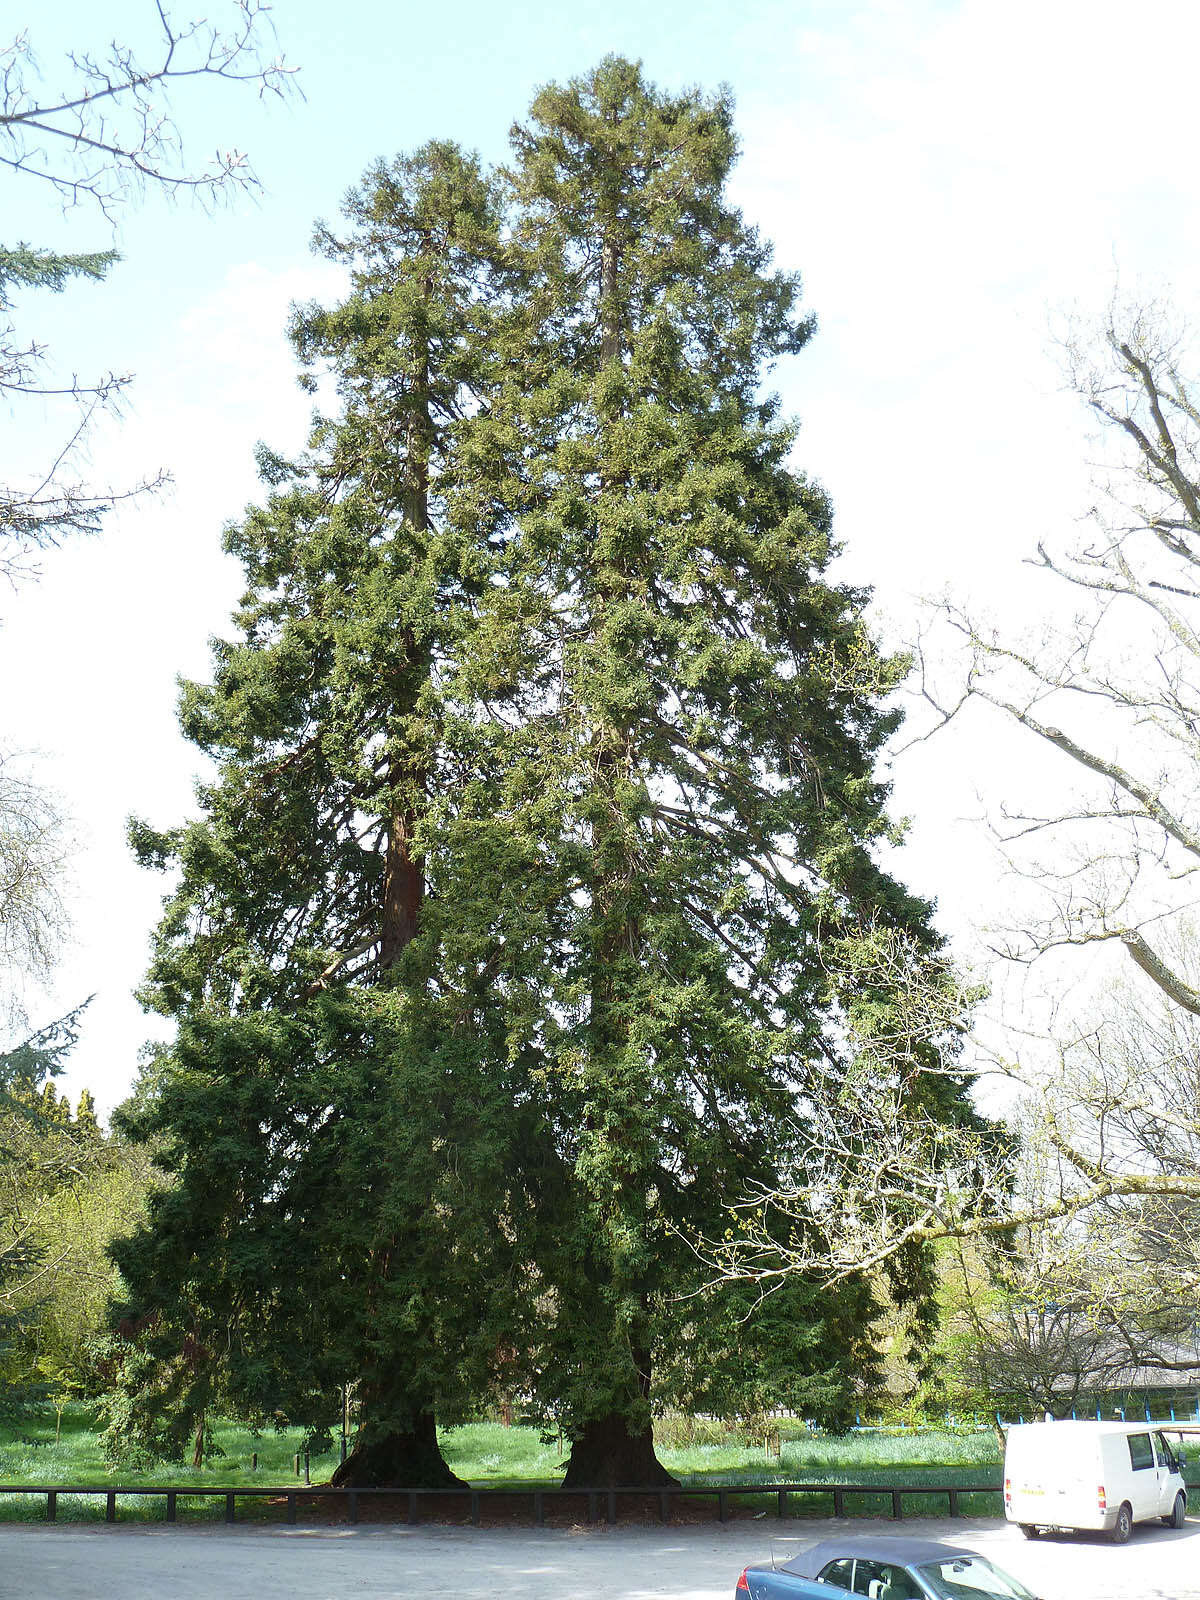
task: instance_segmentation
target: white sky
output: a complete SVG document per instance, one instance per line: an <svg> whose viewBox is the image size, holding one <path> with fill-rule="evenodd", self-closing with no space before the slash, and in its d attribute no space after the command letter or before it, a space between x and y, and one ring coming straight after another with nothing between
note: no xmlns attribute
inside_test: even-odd
<svg viewBox="0 0 1200 1600"><path fill-rule="evenodd" d="M219 552L220 526L257 493L251 451L260 438L285 451L301 443L308 411L282 331L289 301L337 292L332 270L307 254L308 232L373 156L450 135L496 158L537 83L583 70L609 48L640 57L658 81L733 85L744 149L734 196L803 277L821 331L807 352L776 375L788 407L804 419L796 460L832 492L847 576L874 584L882 627L895 638L910 628L915 596L950 591L1013 626L1045 613L1054 598L1023 560L1040 537L1064 537L1088 500L1084 419L1060 387L1047 336L1052 313L1076 307L1094 318L1119 277L1125 290L1170 288L1183 310L1194 310L1200 223L1191 164L1200 9L1160 0L1133 8L1103 0L873 0L792 4L614 0L564 16L559 0L510 9L475 1L456 8L453 36L437 17L371 0L337 14L316 0L277 6L280 42L301 68L306 100L273 111L232 97L181 101L177 110L197 152L219 139L248 146L267 189L261 201L208 219L152 202L126 220L118 242L126 257L107 285L21 302L21 314L70 369L132 366L138 375L128 415L93 446L96 478L123 482L165 464L176 480L168 497L113 513L101 538L49 556L40 582L0 601L0 741L38 753L37 773L58 788L78 822L72 896L76 933L39 1015L97 993L66 1084L88 1084L106 1109L128 1089L141 1043L161 1027L132 1001L163 884L133 867L123 840L130 812L167 825L188 812L197 759L174 727L175 678L207 674L207 637L224 629L239 573ZM982 722L903 760L896 808L916 818L903 872L940 903L942 924L957 936L1002 911L1006 890L973 816L1022 787L1057 776L1026 743ZM48 198L5 179L6 235L82 249L108 242L103 224L78 212L60 218ZM95 12L75 0L55 8L56 37L42 39L43 68L53 78L56 43L88 36ZM125 0L104 9L105 32L148 35L146 3ZM9 425L3 470L30 448L40 417Z"/></svg>

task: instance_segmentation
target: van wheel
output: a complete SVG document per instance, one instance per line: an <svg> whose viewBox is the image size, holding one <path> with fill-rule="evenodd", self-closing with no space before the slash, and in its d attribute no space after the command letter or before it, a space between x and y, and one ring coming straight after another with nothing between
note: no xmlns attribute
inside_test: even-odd
<svg viewBox="0 0 1200 1600"><path fill-rule="evenodd" d="M1133 1524L1131 1507L1128 1502L1123 1502L1119 1508L1114 1526L1110 1533L1110 1540L1116 1544L1123 1544L1128 1541L1131 1535Z"/></svg>
<svg viewBox="0 0 1200 1600"><path fill-rule="evenodd" d="M1184 1527L1186 1516L1186 1496L1180 1491L1176 1497L1172 1513L1168 1516L1164 1516L1161 1520L1165 1526L1177 1529Z"/></svg>
<svg viewBox="0 0 1200 1600"><path fill-rule="evenodd" d="M1040 1534L1040 1530L1036 1525L1028 1524L1018 1524L1021 1533L1026 1540L1035 1540L1039 1538Z"/></svg>

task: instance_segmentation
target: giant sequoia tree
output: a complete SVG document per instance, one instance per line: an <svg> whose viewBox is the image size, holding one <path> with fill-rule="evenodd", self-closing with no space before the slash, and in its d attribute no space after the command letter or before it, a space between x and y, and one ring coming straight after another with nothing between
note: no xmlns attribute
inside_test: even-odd
<svg viewBox="0 0 1200 1600"><path fill-rule="evenodd" d="M349 203L350 237L321 233L321 246L350 264L354 289L340 307L299 313L293 337L303 361L336 375L341 410L317 428L302 462L263 457L270 498L226 535L249 580L234 641L217 645L214 683L184 688L182 727L217 762L218 778L202 790L203 819L168 836L137 826L133 844L149 864L177 863L181 879L160 926L147 999L180 1020L178 1039L133 1127L165 1141L164 1163L177 1180L155 1203L150 1227L118 1252L131 1295L125 1318L176 1376L145 1395L150 1410L171 1404L196 1418L217 1398L256 1415L280 1410L317 1428L339 1410L338 1386L356 1383L362 1422L345 1481L440 1482L450 1477L435 1444L434 1404L452 1409L482 1384L497 1337L483 1300L502 1235L479 1222L511 1202L485 1188L514 1165L503 1142L519 1107L514 1065L490 1037L469 909L491 890L497 856L468 823L445 865L463 772L445 692L478 561L439 515L453 431L471 403L472 365L497 229L488 184L454 146L436 145L372 172Z"/></svg>
<svg viewBox="0 0 1200 1600"><path fill-rule="evenodd" d="M343 404L299 464L264 458L271 496L228 536L250 579L236 641L218 647L214 684L186 689L183 726L218 763L200 821L170 836L135 830L142 856L181 869L161 927L148 997L180 1021L179 1037L138 1125L161 1138L177 1181L119 1260L132 1290L130 1324L175 1377L150 1402L328 1418L338 1383L357 1381L365 1419L346 1476L358 1482L444 1481L433 1417L460 1414L503 1361L572 1439L568 1483L661 1481L650 1421L663 1395L762 1397L764 1385L837 1419L872 1366L870 1285L848 1281L834 1298L792 1279L746 1336L736 1288L712 1306L691 1297L704 1275L688 1238L723 1226L726 1206L804 1158L806 1116L847 1089L855 1011L887 1015L893 997L862 956L883 928L933 960L927 910L878 868L873 849L891 831L873 757L894 723L880 702L900 668L877 655L861 621L865 594L830 582L830 510L824 494L788 465L795 432L761 388L767 367L808 341L796 285L724 197L736 146L727 99L659 93L631 63L608 59L589 78L540 93L494 185L450 146L378 169L351 202L352 235L323 242L351 263L355 289L341 308L303 313L294 330L301 357L335 372ZM904 1094L945 1118L962 1115L962 1084L900 1041ZM901 1296L925 1285L911 1260L893 1287Z"/></svg>
<svg viewBox="0 0 1200 1600"><path fill-rule="evenodd" d="M568 1483L639 1483L662 1476L650 1439L656 1359L704 1332L705 1316L679 1297L698 1282L687 1231L722 1227L723 1208L795 1153L794 1109L845 1086L847 1009L888 1000L862 978L861 946L887 926L929 951L928 910L878 868L872 848L891 831L872 760L894 723L879 701L900 668L878 656L861 621L865 594L829 581L830 513L825 495L788 465L795 431L761 387L766 366L806 344L812 322L797 312L798 281L770 268L770 251L723 193L737 147L727 98L659 93L630 62L611 58L585 79L543 91L514 137L515 252L524 286L493 346L502 352L487 410L476 421L461 493L507 551L496 603L524 666L521 729L506 780L517 825L523 796L538 795L547 903L557 912L542 941L543 1007L528 1041L543 1060L547 1114L569 1180L548 1205L537 1260L550 1288L539 1352L540 1394L564 1419L573 1442ZM869 1361L870 1298L861 1282L824 1307L791 1283L792 1364L823 1382L823 1410L835 1415ZM915 1072L910 1093L959 1114L962 1084Z"/></svg>

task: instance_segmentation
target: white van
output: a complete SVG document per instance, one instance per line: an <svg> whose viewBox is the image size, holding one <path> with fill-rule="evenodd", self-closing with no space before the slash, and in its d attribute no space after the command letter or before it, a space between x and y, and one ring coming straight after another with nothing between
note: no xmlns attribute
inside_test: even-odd
<svg viewBox="0 0 1200 1600"><path fill-rule="evenodd" d="M1057 1420L1010 1427L1007 1434L1004 1468L1004 1498L1006 1519L1018 1524L1026 1538L1035 1538L1041 1528L1106 1529L1115 1543L1126 1542L1135 1522L1159 1519L1171 1527L1182 1527L1186 1512L1187 1495L1177 1452L1151 1424Z"/></svg>

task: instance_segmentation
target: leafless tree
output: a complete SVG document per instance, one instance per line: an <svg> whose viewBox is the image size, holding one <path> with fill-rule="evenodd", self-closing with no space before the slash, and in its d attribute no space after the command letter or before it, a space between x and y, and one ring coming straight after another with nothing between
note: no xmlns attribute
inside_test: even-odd
<svg viewBox="0 0 1200 1600"><path fill-rule="evenodd" d="M146 50L116 39L99 52L69 52L57 76L42 71L27 31L0 45L0 175L40 187L65 209L80 208L111 224L124 205L153 188L172 196L187 192L208 206L259 183L243 152L227 147L191 164L168 97L182 88L233 82L275 97L288 92L293 72L274 51L269 9L263 0L234 0L227 30L203 21L180 24L160 0L150 0L146 13L153 32ZM38 465L0 465L0 575L10 580L36 575L37 555L69 533L94 532L112 505L165 483L162 471L123 487L95 484L86 470L85 440L100 414L117 412L131 375L114 369L95 378L56 377L48 370L46 345L18 327L17 300L26 295L62 291L74 279L100 279L118 258L113 248L65 254L10 240L0 245L0 397L16 414L33 399L47 405L63 427ZM0 1021L19 1021L21 985L45 975L64 930L61 876L64 827L55 798L9 761L0 762Z"/></svg>
<svg viewBox="0 0 1200 1600"><path fill-rule="evenodd" d="M190 163L168 97L174 92L219 81L244 85L263 95L284 96L292 82L292 69L268 48L274 43L268 6L261 0L234 0L227 30L204 21L180 24L159 0L146 9L154 34L146 50L116 39L99 52L70 52L57 78L45 77L27 31L0 45L0 171L46 189L65 208L84 207L113 222L123 206L153 188L172 196L187 193L209 206L239 191L258 189L258 179L241 150L222 147L197 164ZM163 484L163 473L123 488L97 487L81 472L82 446L97 416L117 409L131 375L114 369L93 379L51 376L45 369L46 345L22 333L15 318L14 299L27 291L61 291L72 278L101 278L118 258L111 248L64 255L13 241L0 250L0 391L12 407L39 396L69 418L43 463L16 481L0 482L0 573L12 579L33 571L37 553L70 532L93 532L112 503Z"/></svg>
<svg viewBox="0 0 1200 1600"><path fill-rule="evenodd" d="M990 706L1073 763L1080 785L1066 802L1036 816L1004 808L998 826L1012 862L1041 887L1047 917L1016 930L997 952L1015 961L1033 961L1052 948L1115 942L1172 1002L1200 1016L1200 996L1155 943L1153 929L1192 907L1200 860L1200 794L1195 779L1200 748L1200 413L1186 368L1187 346L1158 307L1113 310L1097 346L1075 337L1064 344L1072 383L1098 423L1097 497L1081 540L1061 551L1040 542L1032 564L1059 587L1068 609L1049 637L1029 646L1008 640L951 603L942 614L966 647L967 669L962 691L948 700L923 679L924 696L945 723L971 705Z"/></svg>
<svg viewBox="0 0 1200 1600"><path fill-rule="evenodd" d="M264 43L273 41L269 5L262 0L234 0L231 25L226 32L204 21L179 24L160 0L154 0L149 9L156 35L144 55L132 44L113 40L102 52L69 52L59 85L46 90L29 35L24 31L0 48L0 166L48 185L62 202L71 206L86 200L110 217L116 207L151 184L174 194L184 189L213 202L237 188L257 187L258 181L243 152L219 148L199 167L185 161L182 136L168 105L168 93L182 83L217 79L250 86L260 94L284 95L293 73L280 56L266 54Z"/></svg>
<svg viewBox="0 0 1200 1600"><path fill-rule="evenodd" d="M1015 1404L1020 1411L1066 1415L1077 1408L1088 1394L1107 1387L1129 1366L1128 1358L1114 1357L1113 1340L1091 1314L1079 1284L1066 1280L1061 1270L1043 1273L1034 1240L1022 1239L1012 1253L970 1248L965 1241L955 1240L942 1266L948 1280L941 1342L947 1395L953 1403L983 1403L1006 1412Z"/></svg>
<svg viewBox="0 0 1200 1600"><path fill-rule="evenodd" d="M1034 1202L1054 1191L1073 1168L1048 1136L1051 1125L1034 1108L1025 1115L1016 1187L1033 1219L1003 1235L952 1238L940 1249L945 1313L941 1350L947 1393L987 1397L992 1406L1064 1415L1099 1392L1187 1386L1200 1370L1200 1200L1174 1194L1113 1194L1065 1216L1039 1217ZM1075 1059L1065 1062L1055 1108L1093 1158L1104 1150L1110 1165L1144 1175L1194 1173L1200 1163L1200 1101L1195 1082L1200 1037L1190 1017L1123 993L1094 1033L1077 1041Z"/></svg>
<svg viewBox="0 0 1200 1600"><path fill-rule="evenodd" d="M46 980L58 954L66 924L62 885L68 849L67 823L53 796L24 772L12 756L0 756L0 1033L24 1021L24 986Z"/></svg>
<svg viewBox="0 0 1200 1600"><path fill-rule="evenodd" d="M1135 1375L1153 1369L1161 1386L1175 1373L1194 1375L1200 1358L1200 1021L1146 985L1118 987L1086 1025L1026 1055L1005 1056L987 1045L967 991L933 987L910 953L889 939L878 946L889 983L911 985L889 1032L858 1037L858 1071L825 1102L811 1094L795 1124L794 1163L780 1181L744 1197L724 1237L695 1244L713 1278L757 1283L765 1295L792 1272L834 1280L864 1272L901 1271L912 1249L933 1248L938 1255L948 1313L940 1344L950 1377L972 1394L1019 1395L1030 1408L1063 1412L1085 1391L1141 1384ZM1002 1078L1019 1098L1004 1125L953 1128L915 1112L903 1081L917 1039L923 1038L953 1060L956 1039L966 1040L975 1062ZM1179 971L1189 973L1185 955L1171 952Z"/></svg>
<svg viewBox="0 0 1200 1600"><path fill-rule="evenodd" d="M986 1005L972 1018L964 993L926 982L915 952L880 946L892 982L908 974L909 1031L935 1049L1009 1081L1048 1157L1033 1188L1014 1184L1014 1145L977 1128L950 1130L913 1112L903 1079L908 1051L867 1031L858 1040L862 1071L837 1099L804 1107L789 1180L744 1200L726 1239L699 1246L714 1274L770 1282L796 1269L840 1275L893 1263L906 1249L947 1239L1010 1239L1035 1226L1069 1242L1078 1232L1107 1244L1091 1261L1088 1312L1112 1331L1139 1325L1120 1289L1200 1310L1200 1091L1196 1063L1200 993L1190 921L1200 880L1200 406L1190 379L1187 343L1157 307L1114 308L1098 340L1065 343L1070 381L1097 423L1096 499L1080 538L1061 549L1043 541L1031 560L1070 600L1068 620L1034 646L1014 642L952 603L941 608L942 621L959 643L956 689L945 691L920 648L920 692L938 728L972 714L1000 715L1072 762L1079 783L1059 802L1035 814L1008 802L995 825L1010 863L1036 892L1035 909L994 941L998 958L1028 966L1054 953L1117 947L1128 957L1134 986L1116 1008L1072 1020L1064 1005L1047 1037L990 1030Z"/></svg>

